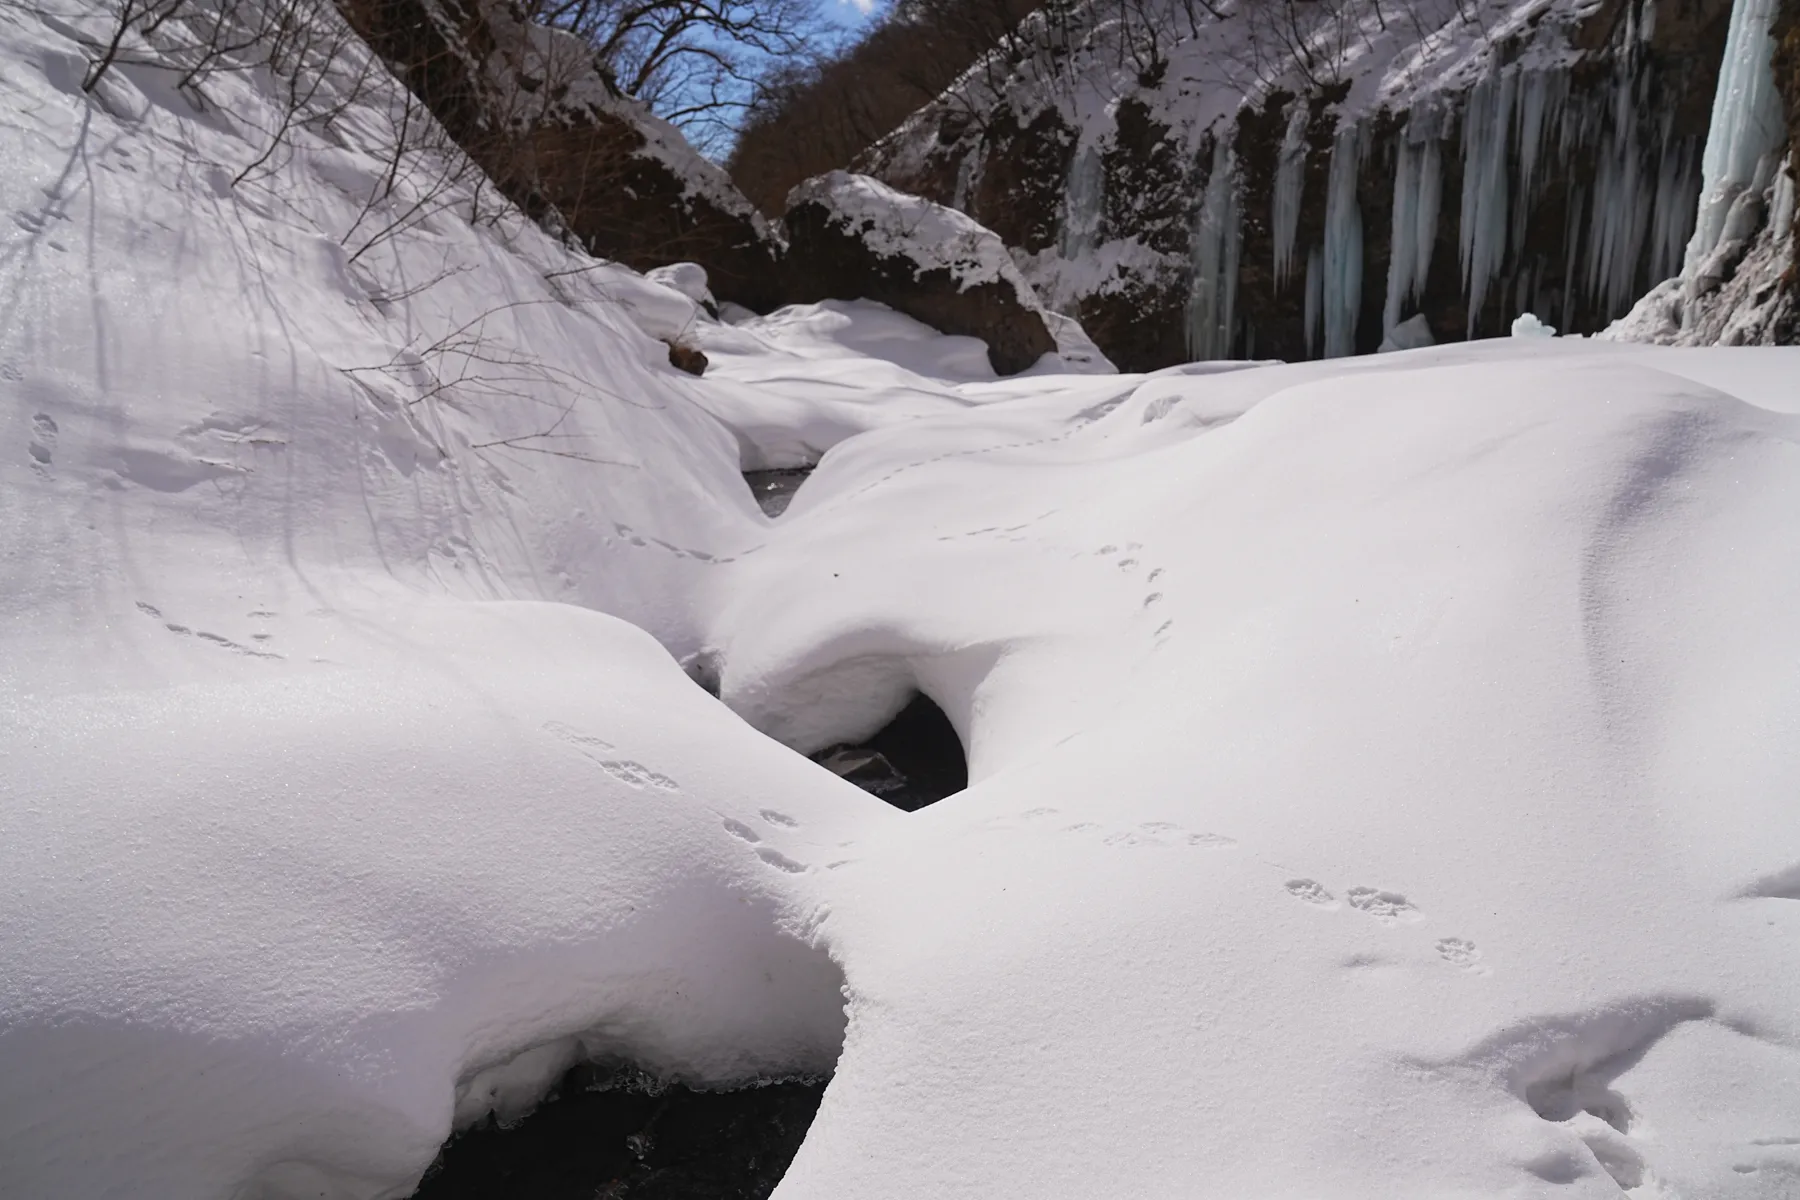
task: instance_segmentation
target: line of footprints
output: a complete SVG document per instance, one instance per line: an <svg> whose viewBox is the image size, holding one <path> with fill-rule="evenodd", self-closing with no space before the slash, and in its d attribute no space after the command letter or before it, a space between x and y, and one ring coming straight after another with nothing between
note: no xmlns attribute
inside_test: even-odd
<svg viewBox="0 0 1800 1200"><path fill-rule="evenodd" d="M1152 821L1125 828L1084 821L1062 827L1062 832L1097 837L1103 844L1114 847L1176 847L1222 849L1238 845L1235 839L1211 832L1190 830L1170 822ZM611 743L558 722L544 724L544 731L562 740L614 778L630 786L666 792L680 792L678 782L633 760L619 757ZM1426 916L1402 894L1359 885L1346 890L1343 904L1385 925L1411 925L1425 922ZM722 817L724 830L750 847L765 864L788 873L804 873L811 868L764 842L764 833L736 818ZM1453 966L1479 975L1490 973L1474 943L1462 938L1444 937L1433 944L1438 956ZM1326 911L1340 908L1339 898L1318 881L1308 878L1290 878L1282 885L1287 894L1301 902ZM762 809L757 816L764 825L786 829L798 829L799 821L775 809ZM1044 821L1060 815L1056 807L1042 806L1019 814L1030 822ZM1014 818L996 818L985 825L991 833L1019 828ZM851 859L828 864L828 869L846 865Z"/></svg>
<svg viewBox="0 0 1800 1200"><path fill-rule="evenodd" d="M1359 886L1346 890L1344 901L1350 908L1387 925L1411 925L1425 922L1425 915L1403 895L1371 887ZM1489 974L1489 968L1482 963L1482 954L1472 941L1455 937L1445 937L1435 941L1434 948L1441 958L1452 965L1475 974ZM1302 902L1321 909L1336 910L1340 905L1337 897L1320 883L1310 878L1292 878L1282 886L1289 895Z"/></svg>

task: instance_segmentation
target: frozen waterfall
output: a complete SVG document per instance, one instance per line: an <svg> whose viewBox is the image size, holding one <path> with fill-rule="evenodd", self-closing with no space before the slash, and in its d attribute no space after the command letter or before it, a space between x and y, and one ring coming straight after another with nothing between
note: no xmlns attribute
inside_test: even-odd
<svg viewBox="0 0 1800 1200"><path fill-rule="evenodd" d="M1778 0L1735 0L1702 165L1702 189L1694 234L1687 247L1686 265L1690 270L1699 265L1723 240L1734 203L1746 192L1756 197L1771 184L1779 163L1785 131L1780 97L1775 87L1772 66L1773 43L1770 32Z"/></svg>

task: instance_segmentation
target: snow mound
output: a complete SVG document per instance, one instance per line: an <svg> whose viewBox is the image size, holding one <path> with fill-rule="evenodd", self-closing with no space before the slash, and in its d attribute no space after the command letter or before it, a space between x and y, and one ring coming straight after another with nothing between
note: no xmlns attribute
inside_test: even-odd
<svg viewBox="0 0 1800 1200"><path fill-rule="evenodd" d="M829 847L886 807L751 733L697 688L647 635L611 618L563 605L426 605L331 621L331 643L357 666L270 667L262 678L130 692L37 697L7 722L8 829L0 854L0 906L9 932L0 1013L0 1191L42 1197L220 1197L240 1194L375 1196L407 1191L452 1129L487 1114L519 1115L578 1057L625 1058L665 1077L710 1084L830 1071L842 1038L841 974L811 940L810 876Z"/></svg>
<svg viewBox="0 0 1800 1200"><path fill-rule="evenodd" d="M72 2L0 9L1 430L14 450L0 464L0 1098L0 1195L66 1200L405 1195L457 1121L530 1105L573 1055L617 1055L702 1084L829 1070L842 1036L841 974L815 940L821 859L892 810L747 730L688 680L673 658L698 646L704 575L753 545L764 523L740 477L736 436L691 401L697 387L639 327L692 316L692 298L569 251L510 208L429 127L328 6L301 9L317 90L297 113L266 63L246 56L180 90L168 62L223 15L228 36L266 15L258 5L191 6L124 40L117 63L85 94L89 56L111 36L102 11Z"/></svg>
<svg viewBox="0 0 1800 1200"><path fill-rule="evenodd" d="M1790 818L1800 706L1800 552L1787 532L1800 498L1799 352L1671 351L1549 339L1476 343L1359 360L1113 381L1116 393L1028 397L873 431L829 453L759 555L729 567L712 636L726 701L760 727L802 749L864 734L916 688L941 705L969 750L970 790L914 815L840 871L824 935L840 950L852 1001L845 1057L779 1196L1478 1196L1784 1196L1793 1177L1789 1127L1800 1100L1800 910L1791 898L1800 831Z"/></svg>

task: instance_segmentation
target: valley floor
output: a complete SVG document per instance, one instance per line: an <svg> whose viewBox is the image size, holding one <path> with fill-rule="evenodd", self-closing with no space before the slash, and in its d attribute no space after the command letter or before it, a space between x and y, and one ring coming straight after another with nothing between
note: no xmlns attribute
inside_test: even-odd
<svg viewBox="0 0 1800 1200"><path fill-rule="evenodd" d="M0 397L0 1195L64 1200L407 1196L455 1129L523 1114L574 1064L621 1062L698 1087L832 1076L779 1200L951 1197L1665 1197L1777 1200L1800 1184L1800 388L1800 350L1688 350L1524 337L1304 365L1208 364L1151 375L991 374L978 342L940 337L876 305L834 303L717 320L675 288L573 254L523 221L477 219L457 192L401 236L367 242L361 213L395 115L371 94L325 134L305 130L267 178L232 181L274 119L254 76L230 76L203 110L144 67L80 95L75 3L0 11ZM804 757L875 733L920 692L943 709L968 753L969 789L908 814ZM741 472L818 462L779 518L762 514ZM712 364L697 380L668 366L664 337L695 342Z"/></svg>

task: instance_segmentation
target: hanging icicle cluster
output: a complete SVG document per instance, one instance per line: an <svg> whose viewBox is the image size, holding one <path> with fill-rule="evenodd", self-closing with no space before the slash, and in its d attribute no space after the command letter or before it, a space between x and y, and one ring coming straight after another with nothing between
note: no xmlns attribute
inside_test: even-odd
<svg viewBox="0 0 1800 1200"><path fill-rule="evenodd" d="M1577 87L1568 67L1498 66L1459 97L1420 101L1397 132L1379 135L1371 117L1341 118L1330 152L1320 241L1303 245L1311 111L1305 96L1290 102L1270 175L1269 222L1274 288L1286 289L1304 263L1304 326L1308 354L1351 355L1373 332L1358 330L1364 303L1364 221L1357 193L1366 163L1392 162L1391 233L1381 317L1386 335L1424 305L1445 205L1446 169L1460 159L1460 195L1453 207L1465 336L1477 335L1498 309L1539 311L1568 328L1581 329L1622 314L1648 286L1680 269L1701 182L1698 138L1676 133L1673 106L1659 100L1648 44L1652 8L1631 4L1608 53L1609 74ZM1197 192L1190 246L1189 348L1196 356L1225 355L1255 337L1255 330L1234 329L1239 197L1229 128L1220 135ZM1730 196L1769 182L1771 140L1761 117L1770 89L1766 54L1758 74L1742 69L1743 135L1720 155L1717 179ZM1740 0L1739 6L1766 14L1776 0Z"/></svg>
<svg viewBox="0 0 1800 1200"><path fill-rule="evenodd" d="M1383 322L1384 334L1390 333L1402 323L1401 308L1424 296L1435 247L1442 190L1441 149L1435 110L1416 111L1399 141L1396 158L1392 218L1392 235Z"/></svg>
<svg viewBox="0 0 1800 1200"><path fill-rule="evenodd" d="M1191 358L1199 360L1229 357L1236 331L1235 312L1241 242L1235 158L1230 140L1221 136L1214 144L1210 168L1189 240L1191 280L1187 308L1187 346Z"/></svg>

